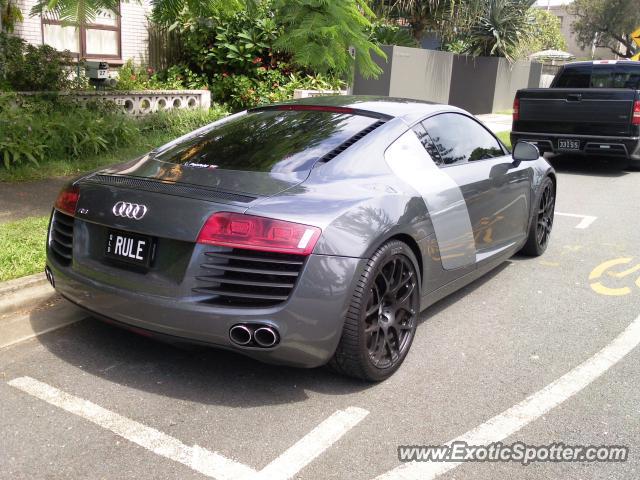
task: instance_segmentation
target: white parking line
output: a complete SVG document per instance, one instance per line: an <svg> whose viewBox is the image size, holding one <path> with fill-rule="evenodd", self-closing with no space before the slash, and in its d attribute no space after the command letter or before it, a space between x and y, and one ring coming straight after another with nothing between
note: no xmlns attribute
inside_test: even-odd
<svg viewBox="0 0 640 480"><path fill-rule="evenodd" d="M347 432L367 416L369 412L360 408L350 407L343 411L337 411L275 460L265 467L255 478L262 480L289 479L293 476L338 440Z"/></svg>
<svg viewBox="0 0 640 480"><path fill-rule="evenodd" d="M577 218L583 219L574 227L580 229L585 229L589 227L598 217L588 215L576 214L566 213L562 213L556 211L555 214L556 215Z"/></svg>
<svg viewBox="0 0 640 480"><path fill-rule="evenodd" d="M7 382L12 386L61 409L81 417L126 439L156 454L180 463L207 476L220 480L237 480L253 478L276 480L285 480L292 477L337 441L346 433L368 415L368 411L360 408L350 407L343 411L337 411L276 459L259 472L239 462L227 458L216 452L212 452L196 445L189 447L178 440L157 430L108 410L91 402L72 395L30 377L20 377Z"/></svg>
<svg viewBox="0 0 640 480"><path fill-rule="evenodd" d="M514 406L472 430L450 441L447 445L456 442L466 442L471 445L486 445L505 439L579 392L617 363L640 344L640 316L638 316L619 336L593 356L566 374ZM380 476L375 480L431 480L459 466L459 462L413 462L403 464Z"/></svg>

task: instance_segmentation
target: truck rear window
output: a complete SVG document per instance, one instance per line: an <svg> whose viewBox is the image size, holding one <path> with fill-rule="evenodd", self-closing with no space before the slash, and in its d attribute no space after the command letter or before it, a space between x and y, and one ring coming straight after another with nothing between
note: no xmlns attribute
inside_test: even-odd
<svg viewBox="0 0 640 480"><path fill-rule="evenodd" d="M156 158L157 160L194 167L261 172L286 173L310 170L319 159L344 142L376 122L376 118L350 114L320 111L272 110L250 112L239 118L221 125L199 136L185 140L162 152Z"/></svg>
<svg viewBox="0 0 640 480"><path fill-rule="evenodd" d="M617 88L640 89L640 64L597 64L595 65L585 65L565 67L559 74L552 87L557 88Z"/></svg>

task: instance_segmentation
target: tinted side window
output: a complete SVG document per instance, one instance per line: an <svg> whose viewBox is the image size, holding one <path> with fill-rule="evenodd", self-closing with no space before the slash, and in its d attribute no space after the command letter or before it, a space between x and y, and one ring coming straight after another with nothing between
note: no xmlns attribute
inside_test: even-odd
<svg viewBox="0 0 640 480"><path fill-rule="evenodd" d="M443 163L442 159L438 150L429 136L422 124L418 124L413 127L414 132L432 159L437 165L441 165Z"/></svg>
<svg viewBox="0 0 640 480"><path fill-rule="evenodd" d="M585 66L566 67L560 72L559 76L552 86L555 88L590 88L591 73L592 65L583 65Z"/></svg>
<svg viewBox="0 0 640 480"><path fill-rule="evenodd" d="M505 155L501 146L494 136L477 122L463 115L457 114L440 114L426 120L422 123L438 151L443 165L451 165L497 157Z"/></svg>

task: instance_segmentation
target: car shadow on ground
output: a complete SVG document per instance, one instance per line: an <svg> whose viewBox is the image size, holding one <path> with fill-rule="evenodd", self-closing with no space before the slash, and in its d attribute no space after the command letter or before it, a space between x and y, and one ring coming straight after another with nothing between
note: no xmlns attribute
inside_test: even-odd
<svg viewBox="0 0 640 480"><path fill-rule="evenodd" d="M167 397L207 404L246 408L306 401L309 397L308 391L328 395L348 395L371 388L377 385L336 374L327 368L303 369L266 364L230 351L183 344L168 344L153 338L148 338L90 317L82 321L38 337L39 342L59 359L87 373L127 387ZM442 311L500 273L511 262L506 262L464 288L433 305L420 315L420 323ZM36 325L47 312L45 308L32 313L31 321Z"/></svg>
<svg viewBox="0 0 640 480"><path fill-rule="evenodd" d="M230 351L184 344L165 343L154 338L148 338L90 317L82 321L38 337L38 341L50 352L63 361L78 368L87 373L130 388L162 396L206 404L248 408L306 401L312 392L328 395L347 395L371 388L374 384L338 375L327 368L302 369L266 364ZM47 315L43 310L32 315L32 323L38 323L38 316Z"/></svg>
<svg viewBox="0 0 640 480"><path fill-rule="evenodd" d="M546 154L545 158L558 172L577 175L608 177L620 177L634 173L629 168L627 160L622 158L609 157L588 157L576 155L561 154L557 155L552 155Z"/></svg>

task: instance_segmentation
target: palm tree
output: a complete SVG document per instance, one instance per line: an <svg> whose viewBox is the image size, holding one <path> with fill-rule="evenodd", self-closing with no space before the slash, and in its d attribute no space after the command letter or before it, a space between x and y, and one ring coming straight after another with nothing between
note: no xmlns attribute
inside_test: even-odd
<svg viewBox="0 0 640 480"><path fill-rule="evenodd" d="M471 28L469 36L469 46L466 53L483 56L505 56L509 61L513 61L522 36L526 34L532 20L529 10L536 0L486 0L483 10Z"/></svg>

